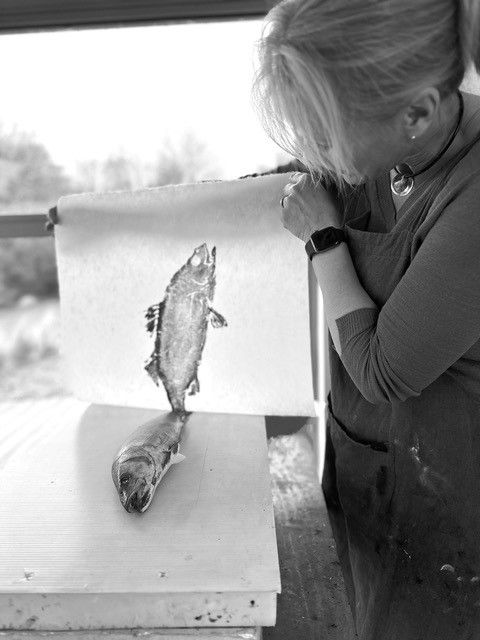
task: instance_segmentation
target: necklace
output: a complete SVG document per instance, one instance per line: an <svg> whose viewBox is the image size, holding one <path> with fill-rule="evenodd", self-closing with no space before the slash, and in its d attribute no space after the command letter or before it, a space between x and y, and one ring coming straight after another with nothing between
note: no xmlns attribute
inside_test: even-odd
<svg viewBox="0 0 480 640"><path fill-rule="evenodd" d="M444 147L430 163L420 171L415 174L407 163L401 163L395 166L395 171L397 172L391 180L391 189L394 195L405 196L411 192L414 186L414 178L433 166L438 159L447 151L454 139L459 129L464 110L464 104L463 97L460 91L456 90L460 101L459 115L455 129Z"/></svg>

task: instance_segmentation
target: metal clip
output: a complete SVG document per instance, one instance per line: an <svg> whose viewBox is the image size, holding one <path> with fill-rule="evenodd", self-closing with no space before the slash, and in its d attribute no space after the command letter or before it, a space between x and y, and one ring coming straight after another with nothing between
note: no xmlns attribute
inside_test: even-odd
<svg viewBox="0 0 480 640"><path fill-rule="evenodd" d="M57 207L55 206L51 208L50 208L47 214L46 215L47 221L45 225L45 230L49 232L53 232L54 230L54 225L58 223L58 214Z"/></svg>

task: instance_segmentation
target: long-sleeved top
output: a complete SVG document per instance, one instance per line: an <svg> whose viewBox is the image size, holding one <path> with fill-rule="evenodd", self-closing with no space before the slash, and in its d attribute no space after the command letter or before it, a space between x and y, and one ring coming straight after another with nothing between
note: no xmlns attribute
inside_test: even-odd
<svg viewBox="0 0 480 640"><path fill-rule="evenodd" d="M340 339L342 363L361 394L373 404L405 400L419 393L445 372L480 402L480 140L477 140L454 166L450 163L438 172L436 179L410 196L401 209L402 218L397 223L390 187L389 173L365 184L345 200L343 224L358 216L359 211L370 210L370 215L364 231L380 234L395 232L396 226L408 220L408 227L413 234L410 251L410 264L388 299L377 309L368 308L354 310L336 320Z"/></svg>
<svg viewBox="0 0 480 640"><path fill-rule="evenodd" d="M434 179L411 194L401 209L402 216L398 223L390 189L390 172L352 189L342 199L342 226L366 211L364 230L377 234L391 233L408 217L413 235L410 253L410 264L389 298L380 305L371 292L367 291L379 308L359 308L335 320L340 338L342 362L352 380L365 399L374 404L390 403L418 395L444 372L480 401L480 136L460 154L436 173ZM276 172L302 171L302 164L294 161L277 168Z"/></svg>

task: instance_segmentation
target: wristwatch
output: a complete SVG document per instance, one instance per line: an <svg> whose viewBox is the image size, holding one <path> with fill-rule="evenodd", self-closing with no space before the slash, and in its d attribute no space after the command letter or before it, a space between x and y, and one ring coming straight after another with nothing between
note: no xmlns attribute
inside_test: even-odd
<svg viewBox="0 0 480 640"><path fill-rule="evenodd" d="M329 226L313 233L305 245L306 252L310 260L312 260L313 256L319 253L321 253L338 245L342 242L346 242L347 239L343 229L338 228L331 226Z"/></svg>

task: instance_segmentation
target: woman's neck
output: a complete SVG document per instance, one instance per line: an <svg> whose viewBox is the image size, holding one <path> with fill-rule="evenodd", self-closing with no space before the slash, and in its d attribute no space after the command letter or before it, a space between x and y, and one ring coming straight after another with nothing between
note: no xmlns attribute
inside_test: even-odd
<svg viewBox="0 0 480 640"><path fill-rule="evenodd" d="M460 105L460 101L457 93L454 93L441 103L436 121L418 142L412 142L413 153L403 160L412 168L414 173L419 172L433 160L441 151L447 143L455 129L458 122ZM438 166L440 162L445 163L454 156L462 146L462 123L466 121L462 117L462 122L453 141L445 152L433 166Z"/></svg>

